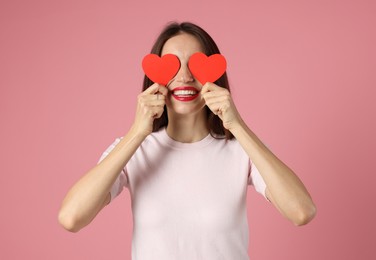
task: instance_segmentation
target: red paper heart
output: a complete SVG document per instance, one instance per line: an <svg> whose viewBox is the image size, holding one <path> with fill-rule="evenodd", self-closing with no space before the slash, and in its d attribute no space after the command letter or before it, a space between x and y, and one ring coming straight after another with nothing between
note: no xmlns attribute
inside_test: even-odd
<svg viewBox="0 0 376 260"><path fill-rule="evenodd" d="M142 65L144 71L147 77L154 82L165 85L175 76L178 71L180 67L180 62L176 55L171 54L167 54L160 57L155 54L148 54L143 58Z"/></svg>
<svg viewBox="0 0 376 260"><path fill-rule="evenodd" d="M226 69L226 65L227 65L225 57L220 54L215 54L208 57L203 53L199 52L192 55L189 60L188 65L191 72L196 79L204 85L207 82L214 82L218 79L225 73Z"/></svg>

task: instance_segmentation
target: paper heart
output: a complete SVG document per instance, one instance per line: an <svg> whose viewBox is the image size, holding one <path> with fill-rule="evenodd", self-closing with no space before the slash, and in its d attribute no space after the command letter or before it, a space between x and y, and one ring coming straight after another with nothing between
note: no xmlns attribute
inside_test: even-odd
<svg viewBox="0 0 376 260"><path fill-rule="evenodd" d="M203 85L207 82L214 82L218 79L225 73L227 64L224 56L220 54L215 54L208 57L203 53L199 52L192 55L189 60L188 65L189 68L194 77Z"/></svg>
<svg viewBox="0 0 376 260"><path fill-rule="evenodd" d="M143 58L142 65L144 71L147 77L154 82L160 84L165 85L175 76L178 71L180 67L180 62L176 55L171 54L167 54L160 57L155 54L148 54Z"/></svg>

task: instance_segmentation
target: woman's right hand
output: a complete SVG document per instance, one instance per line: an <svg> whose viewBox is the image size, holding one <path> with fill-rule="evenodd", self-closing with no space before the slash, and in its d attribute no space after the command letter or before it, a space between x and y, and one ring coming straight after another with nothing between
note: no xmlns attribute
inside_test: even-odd
<svg viewBox="0 0 376 260"><path fill-rule="evenodd" d="M138 95L138 99L136 113L134 122L132 128L136 133L141 135L145 137L152 133L154 119L160 118L164 110L166 99L168 93L168 89L164 86L157 83L155 83Z"/></svg>

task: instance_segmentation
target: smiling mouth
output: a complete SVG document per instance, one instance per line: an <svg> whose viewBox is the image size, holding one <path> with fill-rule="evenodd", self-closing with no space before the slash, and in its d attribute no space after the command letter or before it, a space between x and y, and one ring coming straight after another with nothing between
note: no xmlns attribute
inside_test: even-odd
<svg viewBox="0 0 376 260"><path fill-rule="evenodd" d="M172 92L173 95L178 96L192 96L197 95L198 92L194 90L176 90Z"/></svg>
<svg viewBox="0 0 376 260"><path fill-rule="evenodd" d="M186 87L178 87L172 90L172 96L176 99L180 101L190 101L198 97L199 91L197 90L193 87L188 86Z"/></svg>

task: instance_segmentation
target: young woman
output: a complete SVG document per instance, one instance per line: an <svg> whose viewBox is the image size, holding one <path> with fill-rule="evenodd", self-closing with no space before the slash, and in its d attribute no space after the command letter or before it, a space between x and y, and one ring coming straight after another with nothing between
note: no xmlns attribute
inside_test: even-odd
<svg viewBox="0 0 376 260"><path fill-rule="evenodd" d="M188 67L189 58L196 52L202 52L209 56L220 52L212 39L202 28L190 23L172 23L163 30L152 49L152 53L160 55L173 54L179 58L181 66L174 78L165 86L154 84L145 75L143 92L138 96L138 103L134 122L128 133L123 137L119 138L104 152L97 165L90 170L70 189L63 202L59 214L59 221L66 230L76 232L91 222L101 209L127 187L131 194L134 225L132 248L132 259L238 259L248 259L248 229L246 213L246 197L247 185L251 184L275 206L282 214L296 225L304 225L314 217L316 209L309 194L303 184L292 170L274 155L248 127L242 119L232 100L226 74L214 83L200 84L191 73Z"/></svg>

